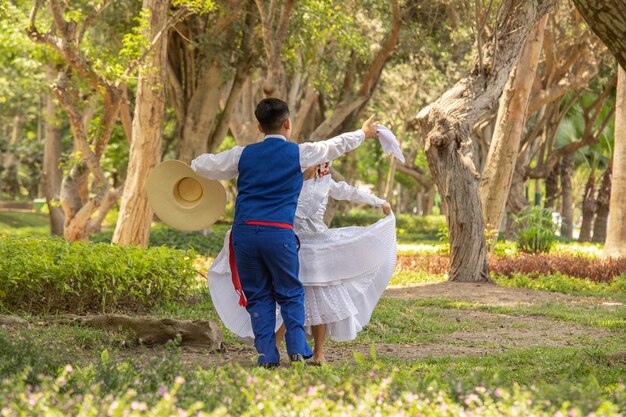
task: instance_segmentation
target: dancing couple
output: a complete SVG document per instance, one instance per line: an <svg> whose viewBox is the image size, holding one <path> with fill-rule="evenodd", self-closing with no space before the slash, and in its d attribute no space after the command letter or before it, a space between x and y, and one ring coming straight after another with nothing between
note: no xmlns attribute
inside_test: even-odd
<svg viewBox="0 0 626 417"><path fill-rule="evenodd" d="M198 175L214 179L230 179L237 176L237 194L233 227L226 237L224 248L209 270L209 284L214 304L226 327L241 337L253 337L260 366L272 368L280 364L278 345L283 335L290 362L303 362L310 357L315 364L324 362L323 341L326 335L335 340L352 340L367 322L395 267L395 220L388 203L341 182L335 182L328 172L329 162L358 147L365 139L377 137L377 126L371 116L358 131L346 133L325 141L297 144L289 142L292 123L287 104L275 97L260 101L255 111L260 131L266 135L263 141L243 147L239 146L218 154L203 154L192 161L191 167ZM352 227L329 229L322 220L329 197L382 207L387 217L369 227ZM306 339L306 330L309 326L315 340L315 356Z"/></svg>

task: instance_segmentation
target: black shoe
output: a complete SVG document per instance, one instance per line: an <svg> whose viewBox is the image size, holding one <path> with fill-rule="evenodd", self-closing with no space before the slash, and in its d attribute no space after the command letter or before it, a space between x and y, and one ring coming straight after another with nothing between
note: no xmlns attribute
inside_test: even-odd
<svg viewBox="0 0 626 417"><path fill-rule="evenodd" d="M299 362L304 364L305 363L305 359L303 355L301 354L293 354L289 356L291 363Z"/></svg>
<svg viewBox="0 0 626 417"><path fill-rule="evenodd" d="M263 362L265 363L259 363L258 366L268 369L275 369L279 367L279 363Z"/></svg>

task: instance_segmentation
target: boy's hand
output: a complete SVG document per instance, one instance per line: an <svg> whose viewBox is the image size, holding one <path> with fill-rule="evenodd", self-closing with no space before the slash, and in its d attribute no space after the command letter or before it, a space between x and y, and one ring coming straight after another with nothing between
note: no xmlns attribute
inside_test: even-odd
<svg viewBox="0 0 626 417"><path fill-rule="evenodd" d="M377 123L375 122L374 115L372 115L365 121L362 127L362 129L365 133L365 137L368 138L375 138L378 136L377 129Z"/></svg>
<svg viewBox="0 0 626 417"><path fill-rule="evenodd" d="M389 215L392 211L390 204L388 202L384 202L381 207L385 215Z"/></svg>

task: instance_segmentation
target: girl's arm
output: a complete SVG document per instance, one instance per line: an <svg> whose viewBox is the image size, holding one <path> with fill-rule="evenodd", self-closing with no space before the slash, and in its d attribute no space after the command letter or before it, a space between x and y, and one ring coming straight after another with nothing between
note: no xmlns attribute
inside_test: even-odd
<svg viewBox="0 0 626 417"><path fill-rule="evenodd" d="M367 192L358 189L350 185L343 181L337 182L331 179L331 183L328 195L336 200L344 200L359 204L367 204L371 206L379 207L383 205L386 201L375 196Z"/></svg>

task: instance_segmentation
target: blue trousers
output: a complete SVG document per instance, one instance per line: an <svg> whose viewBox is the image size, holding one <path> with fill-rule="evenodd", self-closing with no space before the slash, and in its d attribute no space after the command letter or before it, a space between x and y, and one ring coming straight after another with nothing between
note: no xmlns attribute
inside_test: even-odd
<svg viewBox="0 0 626 417"><path fill-rule="evenodd" d="M276 303L280 304L282 317L286 327L285 337L288 355L301 354L306 358L311 356L312 352L306 340L304 326L304 288L298 277L299 266L297 238L292 230L278 227L237 224L232 228L233 247L242 288L247 300L247 310L251 317L252 330L255 336L255 346L259 355L258 363L279 363L280 356L276 346L275 330L276 322Z"/></svg>

